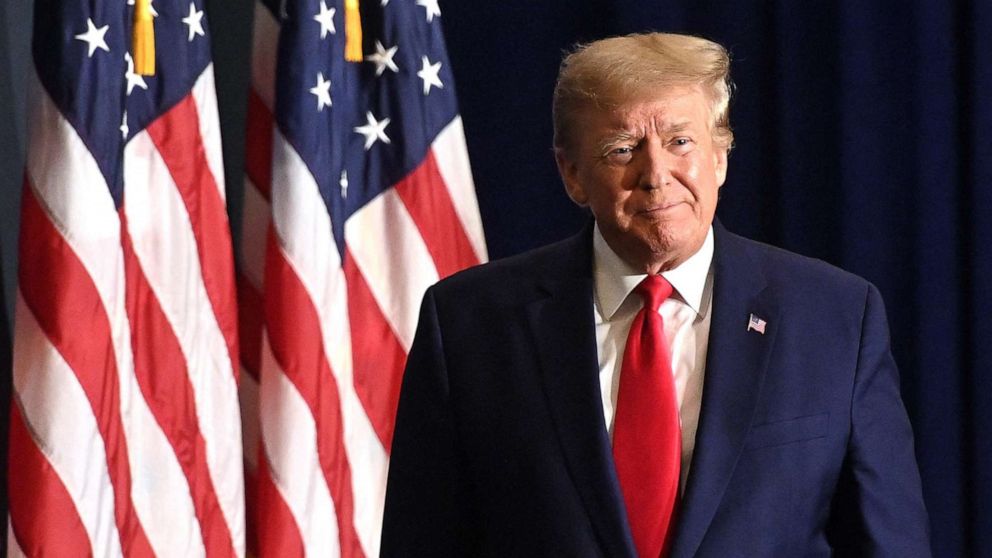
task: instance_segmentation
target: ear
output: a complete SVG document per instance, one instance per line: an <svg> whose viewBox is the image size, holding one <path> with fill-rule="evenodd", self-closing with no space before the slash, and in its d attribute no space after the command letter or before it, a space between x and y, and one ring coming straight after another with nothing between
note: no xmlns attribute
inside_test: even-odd
<svg viewBox="0 0 992 558"><path fill-rule="evenodd" d="M578 205L584 207L588 205L588 197L581 183L578 178L578 167L565 153L564 149L557 147L554 149L555 157L559 172L565 187L567 195Z"/></svg>
<svg viewBox="0 0 992 558"><path fill-rule="evenodd" d="M725 147L717 147L714 151L715 162L716 184L718 188L722 186L725 181L727 173L727 168L729 149Z"/></svg>

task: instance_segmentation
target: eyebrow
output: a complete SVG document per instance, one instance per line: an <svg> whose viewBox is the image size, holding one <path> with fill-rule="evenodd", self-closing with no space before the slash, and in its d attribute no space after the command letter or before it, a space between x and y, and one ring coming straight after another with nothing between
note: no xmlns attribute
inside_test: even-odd
<svg viewBox="0 0 992 558"><path fill-rule="evenodd" d="M622 142L640 138L640 134L627 130L620 129L606 137L598 143L599 152L605 152L611 147ZM666 135L683 132L691 126L691 122L687 121L680 121L667 126L662 130L662 134Z"/></svg>

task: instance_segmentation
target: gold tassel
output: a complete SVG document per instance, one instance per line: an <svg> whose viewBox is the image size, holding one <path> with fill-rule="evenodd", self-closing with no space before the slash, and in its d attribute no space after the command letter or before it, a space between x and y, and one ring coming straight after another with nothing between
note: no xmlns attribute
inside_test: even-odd
<svg viewBox="0 0 992 558"><path fill-rule="evenodd" d="M155 48L154 27L150 4L151 0L135 0L133 36L133 42L132 46L135 69L135 73L145 76L153 76L155 72Z"/></svg>
<svg viewBox="0 0 992 558"><path fill-rule="evenodd" d="M345 53L345 60L351 62L363 62L362 41L362 32L359 8L359 0L345 0L345 32L346 36Z"/></svg>

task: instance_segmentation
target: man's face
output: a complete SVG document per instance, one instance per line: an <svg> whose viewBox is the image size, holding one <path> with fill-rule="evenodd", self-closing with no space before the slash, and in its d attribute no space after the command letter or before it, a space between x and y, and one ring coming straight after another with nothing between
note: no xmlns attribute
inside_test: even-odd
<svg viewBox="0 0 992 558"><path fill-rule="evenodd" d="M726 177L727 149L713 143L708 99L697 87L666 87L656 93L623 103L618 108L608 110L589 107L580 112L573 148L567 153L558 150L557 161L568 194L576 203L590 208L607 243L626 262L648 273L655 273L678 266L701 247L714 216L719 190Z"/></svg>

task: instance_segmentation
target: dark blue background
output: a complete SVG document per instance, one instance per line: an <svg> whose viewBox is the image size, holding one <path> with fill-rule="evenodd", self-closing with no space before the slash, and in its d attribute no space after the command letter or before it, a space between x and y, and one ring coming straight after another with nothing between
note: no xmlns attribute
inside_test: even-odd
<svg viewBox="0 0 992 558"><path fill-rule="evenodd" d="M876 282L885 298L905 396L914 425L936 556L992 556L992 362L987 348L992 340L992 113L992 2L907 1L885 2L859 0L798 2L624 1L505 0L501 2L442 2L443 18L491 257L501 257L572 234L587 217L564 196L551 155L550 97L561 52L575 42L649 29L701 34L729 47L737 90L730 116L737 139L718 211L719 218L733 231L836 264Z"/></svg>
<svg viewBox="0 0 992 558"><path fill-rule="evenodd" d="M885 297L905 395L917 437L917 447L937 557L992 556L992 284L992 108L992 2L985 0L700 1L602 0L441 0L442 17L491 257L502 257L572 234L587 217L565 197L551 154L550 99L560 54L572 44L609 35L652 29L700 34L728 46L733 58L732 72L738 88L730 113L737 143L717 214L732 231L838 264L875 282ZM15 274L16 217L24 146L24 74L27 62L31 0L8 0L0 4L0 194L3 277L9 317ZM224 136L229 199L236 235L239 230L245 97L252 2L208 1ZM4 315L0 313L0 363L10 363L3 344Z"/></svg>

